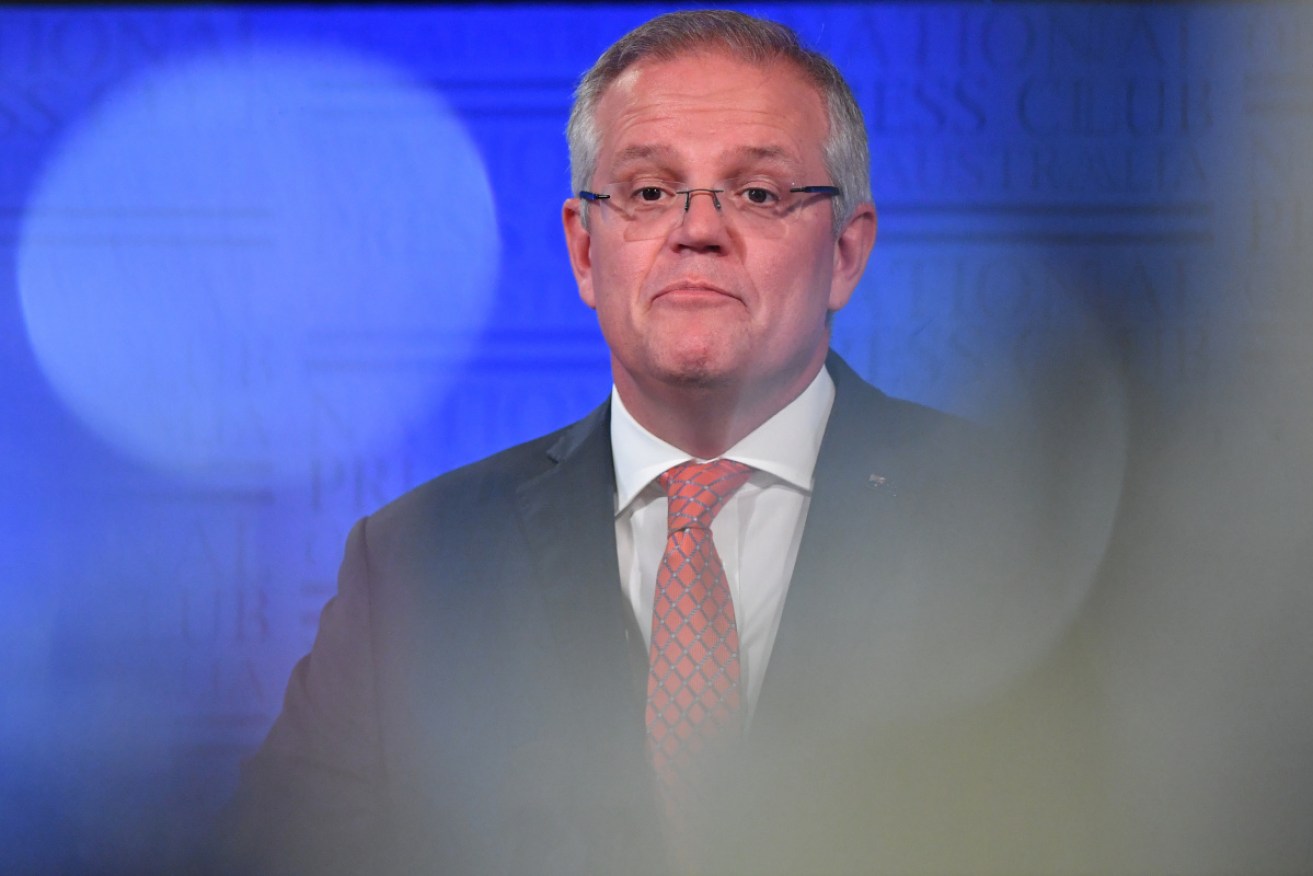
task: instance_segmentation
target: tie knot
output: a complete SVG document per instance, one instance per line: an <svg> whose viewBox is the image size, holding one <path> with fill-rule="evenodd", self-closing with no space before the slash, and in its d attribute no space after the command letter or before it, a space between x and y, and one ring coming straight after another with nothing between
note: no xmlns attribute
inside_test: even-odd
<svg viewBox="0 0 1313 876"><path fill-rule="evenodd" d="M689 462L674 466L659 476L658 480L668 497L668 528L671 532L692 527L707 529L728 498L749 478L752 470L749 466L731 460L719 459L705 463Z"/></svg>

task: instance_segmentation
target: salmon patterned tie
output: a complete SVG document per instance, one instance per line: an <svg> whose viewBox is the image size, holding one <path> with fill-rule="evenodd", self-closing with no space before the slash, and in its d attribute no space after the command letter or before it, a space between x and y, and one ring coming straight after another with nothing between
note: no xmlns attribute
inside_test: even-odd
<svg viewBox="0 0 1313 876"><path fill-rule="evenodd" d="M668 497L668 539L658 572L653 609L646 714L648 751L668 809L678 809L696 773L698 756L711 744L736 738L740 728L740 683L739 638L730 591L710 530L712 520L732 493L750 477L750 467L727 459L706 463L688 462L671 468L657 478Z"/></svg>

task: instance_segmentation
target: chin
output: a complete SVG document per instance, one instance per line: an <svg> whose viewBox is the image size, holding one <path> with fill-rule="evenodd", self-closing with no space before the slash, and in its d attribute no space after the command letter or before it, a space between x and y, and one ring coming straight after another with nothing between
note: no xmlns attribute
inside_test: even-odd
<svg viewBox="0 0 1313 876"><path fill-rule="evenodd" d="M743 339L723 332L688 332L673 338L655 348L652 359L657 373L665 374L667 381L695 384L720 385L732 381L744 356Z"/></svg>
<svg viewBox="0 0 1313 876"><path fill-rule="evenodd" d="M732 383L732 372L711 357L693 359L683 359L676 362L666 361L653 371L662 382L671 385L692 388L698 387L711 388L719 387Z"/></svg>

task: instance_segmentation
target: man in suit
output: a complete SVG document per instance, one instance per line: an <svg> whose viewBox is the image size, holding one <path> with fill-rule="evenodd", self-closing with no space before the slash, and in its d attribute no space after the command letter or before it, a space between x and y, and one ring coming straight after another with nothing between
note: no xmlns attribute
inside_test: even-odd
<svg viewBox="0 0 1313 876"><path fill-rule="evenodd" d="M233 869L274 872L559 873L967 871L1080 868L1086 776L1062 739L1080 720L1067 671L1038 660L1062 637L1043 601L1062 598L1037 572L1051 553L1035 507L971 428L956 419L883 396L828 351L829 322L856 288L876 235L863 119L840 73L783 27L733 12L688 12L661 16L620 40L581 81L569 127L575 195L564 204L565 238L583 302L595 310L612 356L614 389L609 401L577 424L428 482L357 524L312 652L294 670L282 715L245 773L225 829Z"/></svg>

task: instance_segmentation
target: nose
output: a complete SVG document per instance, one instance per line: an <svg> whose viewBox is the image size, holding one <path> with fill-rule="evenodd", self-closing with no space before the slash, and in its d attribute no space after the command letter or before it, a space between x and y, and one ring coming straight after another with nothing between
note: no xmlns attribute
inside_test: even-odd
<svg viewBox="0 0 1313 876"><path fill-rule="evenodd" d="M702 251L718 251L728 243L725 217L719 196L725 190L708 188L693 188L679 191L685 196L684 210L678 213L671 237L675 246ZM707 195L706 199L698 199L695 195Z"/></svg>

